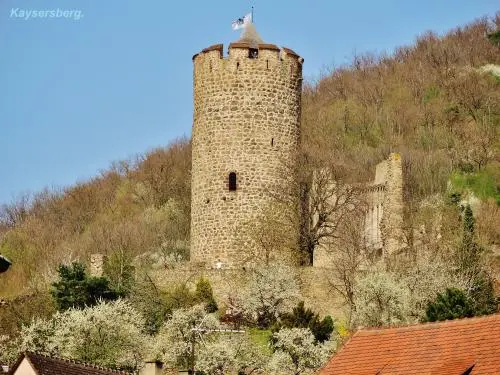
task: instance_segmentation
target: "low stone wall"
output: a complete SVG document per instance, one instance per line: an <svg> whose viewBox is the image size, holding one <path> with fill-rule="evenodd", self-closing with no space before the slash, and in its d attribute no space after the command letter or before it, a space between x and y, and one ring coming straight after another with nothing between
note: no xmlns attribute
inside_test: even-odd
<svg viewBox="0 0 500 375"><path fill-rule="evenodd" d="M100 253L95 253L97 254L91 254L90 257L90 263L89 272L91 276L96 277L100 277L103 275L104 269L104 264L106 261L106 257L105 255Z"/></svg>
<svg viewBox="0 0 500 375"><path fill-rule="evenodd" d="M228 302L228 297L237 295L238 291L246 287L250 281L251 271L243 269L210 269L196 268L188 265L172 269L157 271L153 276L155 281L161 286L165 286L177 283L186 283L193 288L200 277L208 279L212 286L217 302L224 304ZM301 294L306 306L309 307L322 316L326 315L330 315L335 318L344 318L345 314L342 297L333 289L330 283L331 276L331 271L325 268L311 267L296 268Z"/></svg>
<svg viewBox="0 0 500 375"><path fill-rule="evenodd" d="M330 315L335 318L345 318L346 308L342 297L332 286L332 271L326 268L310 267L302 267L297 269L301 285L301 293L307 306L311 308L322 316L326 315Z"/></svg>

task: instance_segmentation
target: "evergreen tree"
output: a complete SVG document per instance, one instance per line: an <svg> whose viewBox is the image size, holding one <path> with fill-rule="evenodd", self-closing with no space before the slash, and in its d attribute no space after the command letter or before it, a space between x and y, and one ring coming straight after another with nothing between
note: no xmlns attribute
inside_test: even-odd
<svg viewBox="0 0 500 375"><path fill-rule="evenodd" d="M492 279L484 269L483 264L484 249L476 242L475 229L475 221L471 207L467 205L464 211L463 218L463 229L462 242L457 252L457 262L458 270L462 277L469 285L468 295L471 299L473 306L474 315L479 315L495 313L498 307L498 303L495 298Z"/></svg>
<svg viewBox="0 0 500 375"><path fill-rule="evenodd" d="M495 297L495 293L492 279L485 271L481 271L475 278L473 286L469 293L473 303L474 315L484 315L493 314L498 311L499 301L497 297Z"/></svg>
<svg viewBox="0 0 500 375"><path fill-rule="evenodd" d="M467 205L464 211L463 218L463 229L462 242L458 254L458 264L459 268L462 272L473 271L479 266L482 253L482 249L475 241L475 221L471 207Z"/></svg>
<svg viewBox="0 0 500 375"><path fill-rule="evenodd" d="M205 309L207 313L212 313L218 310L217 304L213 295L213 291L209 281L201 277L196 284L196 288L195 295L197 300L205 304Z"/></svg>
<svg viewBox="0 0 500 375"><path fill-rule="evenodd" d="M474 316L473 301L462 290L454 288L447 288L445 293L439 294L434 302L429 303L426 312L426 316L425 320L432 322L436 321L449 320Z"/></svg>
<svg viewBox="0 0 500 375"><path fill-rule="evenodd" d="M59 310L62 311L72 308L82 309L86 307L94 306L101 300L114 300L118 298L118 294L109 287L109 280L104 277L89 277L86 273L85 265L74 261L71 266L60 265L58 269L59 277L59 281L53 283L51 293Z"/></svg>
<svg viewBox="0 0 500 375"><path fill-rule="evenodd" d="M313 334L316 342L323 342L329 339L334 328L334 324L332 318L328 315L320 321L319 315L314 313L311 309L305 307L304 302L301 300L291 313L280 314L280 322L273 327L273 331L276 332L283 328L309 328Z"/></svg>

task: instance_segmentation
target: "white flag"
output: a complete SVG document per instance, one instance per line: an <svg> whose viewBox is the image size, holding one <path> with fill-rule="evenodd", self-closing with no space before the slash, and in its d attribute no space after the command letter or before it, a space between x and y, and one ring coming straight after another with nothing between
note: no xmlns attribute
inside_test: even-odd
<svg viewBox="0 0 500 375"><path fill-rule="evenodd" d="M241 29L246 27L248 24L252 22L252 17L251 12L243 17L237 19L232 22L232 29L235 30Z"/></svg>

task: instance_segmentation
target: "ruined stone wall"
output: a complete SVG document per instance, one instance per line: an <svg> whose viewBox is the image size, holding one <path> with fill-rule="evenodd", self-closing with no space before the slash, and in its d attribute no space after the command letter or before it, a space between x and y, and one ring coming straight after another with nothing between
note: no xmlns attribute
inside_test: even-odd
<svg viewBox="0 0 500 375"><path fill-rule="evenodd" d="M251 227L255 225L261 212L271 203L270 190L287 184L289 180L282 174L283 165L292 161L298 148L300 132L300 110L302 75L302 59L289 49L281 49L269 44L232 43L229 47L229 57L223 57L223 45L216 45L206 49L194 56L194 117L192 138L191 261L199 266L230 268L258 260L259 255L252 239ZM229 174L236 173L236 190L229 191ZM249 59L250 47L257 47L258 57ZM285 253L279 261L290 261Z"/></svg>
<svg viewBox="0 0 500 375"><path fill-rule="evenodd" d="M361 188L365 193L361 200L366 206L366 213L364 221L364 230L362 234L366 248L372 253L376 251L383 256L390 256L396 252L404 246L403 223L403 180L401 158L399 154L393 152L388 159L376 165L375 178L373 182ZM328 242L324 240L315 250L313 266L321 268L331 268L337 246L335 240ZM335 195L332 200L336 199Z"/></svg>
<svg viewBox="0 0 500 375"><path fill-rule="evenodd" d="M367 248L375 250L382 249L384 257L393 254L402 247L404 243L403 232L403 180L401 158L400 154L396 153L391 153L388 159L383 161L376 166L375 181L367 187L367 193L368 209L365 221L365 239Z"/></svg>
<svg viewBox="0 0 500 375"><path fill-rule="evenodd" d="M383 242L381 230L381 224L384 213L384 203L386 187L384 183L379 183L367 187L366 192L367 206L368 206L365 218L365 223L364 236L366 247L372 250L380 250L383 246Z"/></svg>
<svg viewBox="0 0 500 375"><path fill-rule="evenodd" d="M98 253L94 254L90 254L90 263L89 272L90 276L96 277L100 277L103 276L104 268L104 264L106 260L106 256L103 254Z"/></svg>
<svg viewBox="0 0 500 375"><path fill-rule="evenodd" d="M401 156L397 153L391 153L387 161L387 170L385 186L385 192L383 204L384 213L380 225L380 229L383 241L383 255L386 257L394 254L404 246L403 217L403 177Z"/></svg>
<svg viewBox="0 0 500 375"><path fill-rule="evenodd" d="M388 161L385 160L376 165L375 176L374 182L366 187L366 195L368 207L365 219L365 229L364 234L366 247L371 250L380 250L383 246L383 242L381 228L381 224L384 213L384 203L386 195L386 189L388 170Z"/></svg>

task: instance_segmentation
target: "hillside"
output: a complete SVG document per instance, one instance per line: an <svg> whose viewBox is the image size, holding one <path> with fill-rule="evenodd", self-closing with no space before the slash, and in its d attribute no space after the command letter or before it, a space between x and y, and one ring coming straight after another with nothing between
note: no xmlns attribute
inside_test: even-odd
<svg viewBox="0 0 500 375"><path fill-rule="evenodd" d="M500 239L498 224L500 220L500 143L498 135L500 124L500 77L480 69L487 64L500 65L500 48L497 39L487 37L494 26L500 27L500 15L493 20L482 19L440 37L432 33L424 33L413 46L401 47L392 55L375 56L370 54L354 56L351 64L334 68L317 82L306 84L304 89L302 121L303 151L319 166L332 162L352 181L372 180L373 166L394 151L401 153L404 162L406 214L408 238L412 236L422 215L422 203L434 198L443 199L454 193L460 199L470 199L472 193L483 202L475 213L481 244L492 250L499 246ZM149 251L188 258L190 199L190 140L180 139L161 149L153 150L134 160L118 162L93 179L59 191L47 190L3 206L0 213L0 252L12 260L14 265L7 273L0 275L0 297L9 297L45 289L48 282L54 279L57 265L75 260L87 262L90 254L98 252L132 258ZM460 235L456 233L457 221L443 222L443 232L449 232L452 240Z"/></svg>

